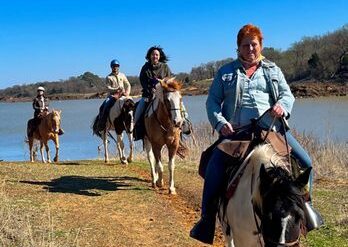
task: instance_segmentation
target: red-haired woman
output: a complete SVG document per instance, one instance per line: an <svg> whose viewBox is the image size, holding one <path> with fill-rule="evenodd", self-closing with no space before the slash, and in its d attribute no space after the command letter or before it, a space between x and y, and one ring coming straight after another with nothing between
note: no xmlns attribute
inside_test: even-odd
<svg viewBox="0 0 348 247"><path fill-rule="evenodd" d="M206 103L206 107L208 118L213 128L224 138L233 138L236 129L250 124L252 119L258 118L269 109L271 108L271 112L263 119L261 127L268 129L274 117L278 119L282 118L289 119L293 104L295 99L291 92L282 72L278 66L272 62L265 59L261 53L263 46L263 36L260 29L253 25L249 24L242 27L239 31L237 38L237 50L238 58L232 62L227 64L220 68L210 88ZM226 160L229 159L228 155L216 148L213 152L208 164L205 174L205 180L202 201L202 210L201 219L190 232L190 236L205 243L213 243L215 227L216 215L218 207L218 201L225 188ZM311 167L311 160L306 152L291 134L290 131L284 131L281 127L281 121L277 121L273 129L286 135L289 144L292 148L292 155L298 159L302 167Z"/></svg>

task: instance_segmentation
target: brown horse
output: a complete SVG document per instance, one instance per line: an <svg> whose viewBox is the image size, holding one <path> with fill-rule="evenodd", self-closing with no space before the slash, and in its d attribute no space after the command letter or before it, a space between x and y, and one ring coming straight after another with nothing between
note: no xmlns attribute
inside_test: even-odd
<svg viewBox="0 0 348 247"><path fill-rule="evenodd" d="M61 111L56 110L52 110L52 111L43 115L40 123L34 132L30 133L30 129L33 125L34 119L30 119L27 124L27 133L29 145L30 157L30 162L34 162L33 148L34 140L35 139L40 141L40 151L42 162L46 163L46 161L43 152L43 147L44 145L46 150L47 156L47 162L51 163L50 155L49 151L48 140L52 140L54 142L56 149L56 153L54 158L54 162L58 162L59 140L58 134L59 132L61 120Z"/></svg>
<svg viewBox="0 0 348 247"><path fill-rule="evenodd" d="M145 123L146 135L144 139L144 144L148 159L150 163L152 180L152 187L163 187L163 167L161 161L161 155L162 149L165 145L168 150L169 162L168 166L169 172L169 194L176 194L174 182L175 155L177 152L179 147L181 127L183 120L181 105L182 98L180 91L182 84L172 79L165 79L159 82L156 87L155 98L148 107L145 116Z"/></svg>

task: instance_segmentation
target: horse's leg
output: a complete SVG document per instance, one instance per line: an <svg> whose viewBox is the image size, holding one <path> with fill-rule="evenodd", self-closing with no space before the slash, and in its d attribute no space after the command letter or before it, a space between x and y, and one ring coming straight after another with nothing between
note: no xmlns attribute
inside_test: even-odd
<svg viewBox="0 0 348 247"><path fill-rule="evenodd" d="M41 158L43 163L47 163L46 162L43 150L44 146L44 144L42 140L40 140L40 150Z"/></svg>
<svg viewBox="0 0 348 247"><path fill-rule="evenodd" d="M50 163L51 163L50 152L48 144L48 140L45 140L44 143L46 151L47 157L47 162Z"/></svg>
<svg viewBox="0 0 348 247"><path fill-rule="evenodd" d="M163 166L161 162L161 147L159 146L155 146L154 148L153 146L153 151L156 163L155 168L156 174L158 174L158 179L156 181L156 186L161 187L159 188L163 187Z"/></svg>
<svg viewBox="0 0 348 247"><path fill-rule="evenodd" d="M156 185L157 175L155 169L155 160L154 153L153 153L151 144L147 137L145 137L144 140L145 152L146 150L148 160L150 164L151 174L152 181L152 185L155 189Z"/></svg>
<svg viewBox="0 0 348 247"><path fill-rule="evenodd" d="M103 143L104 149L104 157L105 159L104 158L105 163L108 163L109 162L108 151L108 143L106 131L103 131L102 136Z"/></svg>
<svg viewBox="0 0 348 247"><path fill-rule="evenodd" d="M175 195L176 193L176 191L174 183L174 176L175 162L175 158L176 150L178 149L174 148L168 147L168 151L169 161L168 165L169 173L169 186L170 184L169 190L169 194L171 194Z"/></svg>
<svg viewBox="0 0 348 247"><path fill-rule="evenodd" d="M59 140L58 135L54 135L56 136L54 137L53 141L55 144L55 150L56 148L55 152L56 151L55 153L54 162L58 162L59 160Z"/></svg>
<svg viewBox="0 0 348 247"><path fill-rule="evenodd" d="M29 138L29 146L30 158L30 162L34 162L33 147L34 139L33 138Z"/></svg>
<svg viewBox="0 0 348 247"><path fill-rule="evenodd" d="M123 135L122 133L119 135L117 135L117 147L120 159L122 164L127 164L127 160L124 153L124 148Z"/></svg>
<svg viewBox="0 0 348 247"><path fill-rule="evenodd" d="M129 143L130 147L129 155L127 159L128 163L131 163L133 160L133 155L134 145L133 134L131 133L127 133Z"/></svg>

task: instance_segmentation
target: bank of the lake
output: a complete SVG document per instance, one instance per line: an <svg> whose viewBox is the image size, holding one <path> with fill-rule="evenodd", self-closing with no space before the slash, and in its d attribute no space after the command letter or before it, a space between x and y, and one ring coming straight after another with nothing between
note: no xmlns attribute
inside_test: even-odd
<svg viewBox="0 0 348 247"><path fill-rule="evenodd" d="M332 82L304 81L300 81L289 84L292 92L296 98L313 98L320 97L343 96L347 96L348 90L348 82ZM52 100L66 100L89 99L101 99L106 97L108 95L105 93L96 92L94 93L54 93L47 96ZM183 87L182 92L183 95L191 96L196 95L207 95L210 86L212 82L212 78L207 80L197 81ZM26 97L17 97L9 96L3 95L5 96L0 96L0 102L25 102L32 101L32 98ZM132 95L136 97L140 97L141 93L141 89L139 85L132 86Z"/></svg>

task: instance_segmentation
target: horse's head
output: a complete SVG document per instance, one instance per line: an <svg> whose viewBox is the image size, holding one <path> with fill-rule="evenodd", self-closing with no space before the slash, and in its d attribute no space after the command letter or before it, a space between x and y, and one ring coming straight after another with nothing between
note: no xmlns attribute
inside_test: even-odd
<svg viewBox="0 0 348 247"><path fill-rule="evenodd" d="M270 247L299 246L299 240L301 233L301 228L304 223L304 198L303 194L304 188L308 182L311 170L311 167L306 170L295 179L291 176L287 170L277 166L265 168L265 166L261 164L259 179L260 177L260 192L261 202L259 208L255 208L256 213L260 216L261 222L260 230L263 236L265 247Z"/></svg>
<svg viewBox="0 0 348 247"><path fill-rule="evenodd" d="M129 132L132 132L134 127L134 119L133 114L135 109L135 105L134 101L130 98L126 98L124 101L121 111L121 115L124 120L125 125L128 130L125 131Z"/></svg>
<svg viewBox="0 0 348 247"><path fill-rule="evenodd" d="M160 84L158 84L156 92L156 97L158 97L165 105L170 116L170 118L174 126L180 128L183 122L182 109L182 103L181 105L182 97L180 91L182 87L182 83L179 83L181 82L175 80L175 78L166 78L162 80L160 80Z"/></svg>
<svg viewBox="0 0 348 247"><path fill-rule="evenodd" d="M61 111L55 110L53 110L47 115L48 119L49 126L51 126L51 131L57 134L59 132L61 120Z"/></svg>

